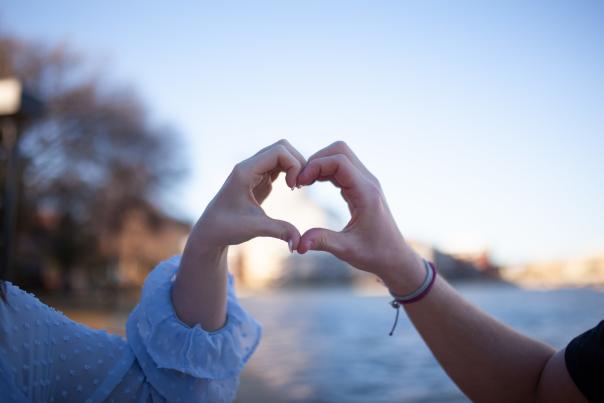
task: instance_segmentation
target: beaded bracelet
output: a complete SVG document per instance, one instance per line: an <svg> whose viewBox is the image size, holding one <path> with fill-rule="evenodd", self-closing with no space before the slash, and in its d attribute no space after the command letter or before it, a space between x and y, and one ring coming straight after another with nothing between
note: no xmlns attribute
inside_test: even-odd
<svg viewBox="0 0 604 403"><path fill-rule="evenodd" d="M399 316L400 306L404 304L408 304L416 302L424 298L429 292L435 281L437 273L435 266L430 262L422 258L426 272L426 275L421 285L414 291L403 296L396 295L389 291L391 295L394 299L389 303L396 311L395 321L389 335L392 336L397 325Z"/></svg>

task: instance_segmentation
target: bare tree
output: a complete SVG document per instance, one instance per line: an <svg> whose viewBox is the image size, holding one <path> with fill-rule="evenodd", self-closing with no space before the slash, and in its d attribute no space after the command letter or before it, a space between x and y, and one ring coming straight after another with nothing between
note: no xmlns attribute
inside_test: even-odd
<svg viewBox="0 0 604 403"><path fill-rule="evenodd" d="M57 229L43 237L47 242L40 246L67 271L74 265L80 263L96 265L105 258L98 247L101 235L112 232L119 221L120 207L134 200L150 200L156 197L160 189L165 189L176 183L185 171L179 152L180 137L173 130L153 124L140 99L130 88L106 82L99 73L90 70L91 65L83 56L64 44L50 46L25 41L5 35L0 37L0 77L10 75L19 77L28 89L40 96L46 104L46 113L30 125L21 138L20 147L21 186L19 228L20 236L31 241L30 235L36 231L39 210L51 211L60 220Z"/></svg>

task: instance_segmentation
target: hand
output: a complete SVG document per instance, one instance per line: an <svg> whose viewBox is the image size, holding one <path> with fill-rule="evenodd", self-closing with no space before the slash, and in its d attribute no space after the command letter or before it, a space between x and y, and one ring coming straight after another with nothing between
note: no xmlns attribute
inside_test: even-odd
<svg viewBox="0 0 604 403"><path fill-rule="evenodd" d="M172 299L176 313L181 320L191 326L199 323L205 330L212 331L222 327L226 320L227 290L227 256L228 246L238 244L259 236L267 236L281 239L289 243L290 249L297 248L300 238L298 230L292 225L284 221L275 220L267 216L260 206L271 191L272 183L278 176L280 172L286 172L286 181L289 187L296 186L296 179L305 163L304 158L284 139L258 152L250 158L236 165L218 193L210 203L194 227L187 241L178 272L172 291Z"/></svg>
<svg viewBox="0 0 604 403"><path fill-rule="evenodd" d="M391 291L399 295L403 295L413 290L422 282L424 274L420 258L405 242L389 209L379 182L367 169L347 145L340 141L327 147L310 157L307 164L297 178L297 185L308 186L317 181L329 181L342 190L341 194L347 203L351 214L351 219L342 231L337 232L321 228L313 228L303 234L297 249L302 255L309 250L319 250L329 252L359 269L376 274L384 281Z"/></svg>
<svg viewBox="0 0 604 403"><path fill-rule="evenodd" d="M300 153L285 140L280 141L261 150L253 156L237 164L218 193L209 204L192 231L189 241L203 249L214 249L239 244L259 236L266 236L281 239L289 243L290 250L297 248L300 237L298 230L288 222L274 219L267 216L260 205L271 192L272 184L281 171L286 173L285 180L289 187L295 187L297 177L306 162Z"/></svg>

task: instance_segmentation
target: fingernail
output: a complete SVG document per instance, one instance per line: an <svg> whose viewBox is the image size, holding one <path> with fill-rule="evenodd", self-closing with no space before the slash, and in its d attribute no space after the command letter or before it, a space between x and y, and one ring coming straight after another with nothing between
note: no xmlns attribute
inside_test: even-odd
<svg viewBox="0 0 604 403"><path fill-rule="evenodd" d="M293 243L291 239L288 241L288 245L290 253L293 253Z"/></svg>
<svg viewBox="0 0 604 403"><path fill-rule="evenodd" d="M295 186L292 186L291 188L292 192L295 188Z"/></svg>
<svg viewBox="0 0 604 403"><path fill-rule="evenodd" d="M298 184L297 186L296 184L296 188L300 189L302 186Z"/></svg>

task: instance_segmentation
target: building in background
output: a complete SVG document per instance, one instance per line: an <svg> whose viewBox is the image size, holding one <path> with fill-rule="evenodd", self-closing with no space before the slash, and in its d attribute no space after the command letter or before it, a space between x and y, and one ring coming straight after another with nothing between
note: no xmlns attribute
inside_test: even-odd
<svg viewBox="0 0 604 403"><path fill-rule="evenodd" d="M81 294L93 291L100 291L104 288L129 288L140 289L147 275L157 263L174 255L181 254L191 227L190 223L171 217L144 200L135 200L126 203L119 209L119 213L109 214L109 218L112 222L100 238L83 239L82 232L73 231L73 222L58 214L52 209L41 208L29 213L29 217L34 223L31 230L22 234L19 239L19 264L16 279L17 283L29 289L72 291ZM86 257L72 260L73 264L68 267L62 265L57 256L73 253L73 249L77 249L78 256Z"/></svg>
<svg viewBox="0 0 604 403"><path fill-rule="evenodd" d="M288 277L298 270L306 270L300 265L294 264L290 258L295 259L289 252L287 244L283 241L271 238L257 238L243 244L230 248L229 259L229 266L241 286L253 289L264 288L284 281L284 276ZM270 217L285 220L296 226L301 233L313 227L324 227L336 230L343 226L337 216L331 214L317 203L309 196L308 189L303 188L299 190L292 191L278 182L276 182L273 190L262 207ZM308 259L295 260L301 263L307 268L316 266L308 263L314 254L310 253ZM331 266L325 270L330 271Z"/></svg>
<svg viewBox="0 0 604 403"><path fill-rule="evenodd" d="M502 272L502 276L505 280L529 287L554 287L577 286L604 286L604 253L572 259L537 262L505 268Z"/></svg>
<svg viewBox="0 0 604 403"><path fill-rule="evenodd" d="M480 250L469 252L446 253L432 246L422 245L416 242L412 242L413 247L425 258L435 263L438 268L440 274L449 280L454 281L460 280L467 281L477 280L481 281L486 280L501 280L500 272L500 268L493 263L487 250Z"/></svg>
<svg viewBox="0 0 604 403"><path fill-rule="evenodd" d="M117 284L121 287L140 287L147 275L158 262L174 255L182 253L188 235L191 229L191 224L187 222L173 218L144 201L139 201L128 206L121 213L120 222L115 232L107 235L102 241L104 250L114 258L116 279Z"/></svg>
<svg viewBox="0 0 604 403"><path fill-rule="evenodd" d="M379 285L374 275L353 268L346 263L327 253L312 251L304 255L290 254L287 246L283 241L270 238L259 238L230 249L229 266L236 278L239 286L250 289L259 289L272 286L323 285L353 285L365 288ZM292 192L288 189L277 185L263 206L269 216L289 221L302 233L313 227L323 227L338 231L345 225L342 219L324 209L313 199L307 189ZM472 254L464 254L454 255L445 253L429 245L410 241L415 250L427 259L436 263L439 271L446 278L453 281L460 280L467 281L500 280L498 268L492 263L486 250Z"/></svg>

